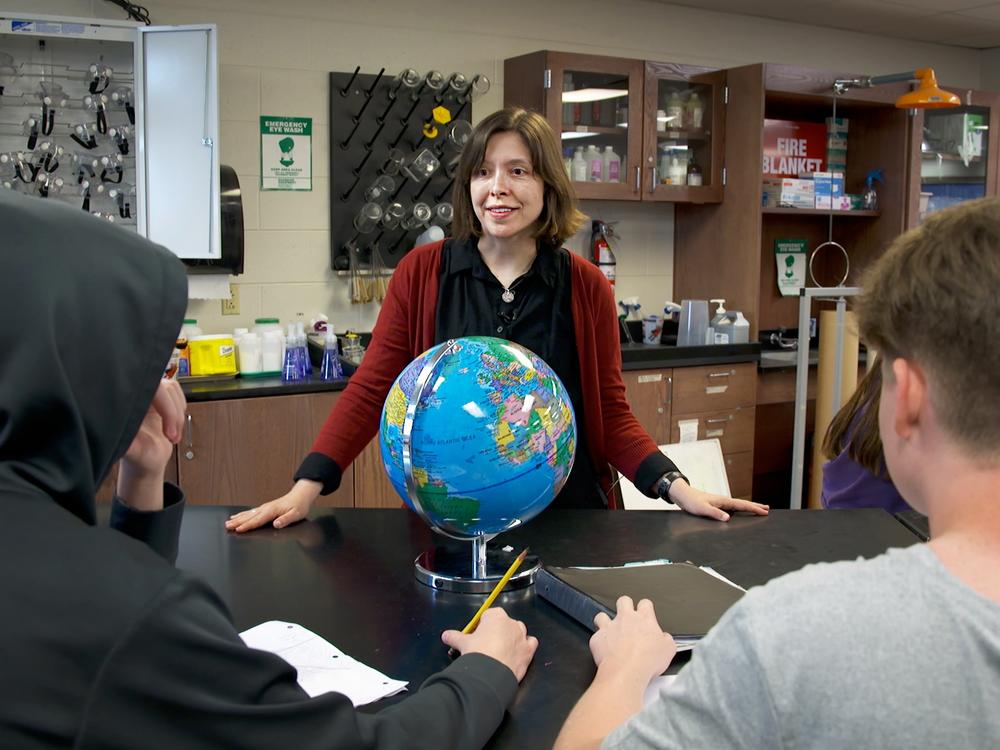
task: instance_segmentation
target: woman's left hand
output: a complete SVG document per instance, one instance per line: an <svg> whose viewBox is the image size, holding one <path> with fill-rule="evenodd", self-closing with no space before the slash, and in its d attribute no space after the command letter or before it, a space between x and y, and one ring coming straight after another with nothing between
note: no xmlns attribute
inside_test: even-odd
<svg viewBox="0 0 1000 750"><path fill-rule="evenodd" d="M768 515L770 506L750 501L723 496L702 491L689 485L682 479L677 479L670 486L669 494L671 500L677 504L683 510L692 515L708 517L721 521L728 521L730 517L729 511L744 511L759 515Z"/></svg>

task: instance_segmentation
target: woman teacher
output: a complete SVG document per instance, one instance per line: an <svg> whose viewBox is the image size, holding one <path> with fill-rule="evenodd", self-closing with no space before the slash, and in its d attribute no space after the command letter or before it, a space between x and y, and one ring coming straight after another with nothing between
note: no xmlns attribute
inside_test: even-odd
<svg viewBox="0 0 1000 750"><path fill-rule="evenodd" d="M489 115L475 127L462 155L455 182L453 237L412 249L396 267L364 360L332 410L288 494L232 516L225 526L240 533L270 523L279 528L304 518L316 497L337 490L344 470L377 433L383 403L394 380L414 358L436 344L458 337L484 335L512 340L536 353L552 367L567 388L577 419L579 449L569 478L550 508L605 508L612 485L612 465L650 497L658 496L692 514L728 521L731 510L767 514L768 506L704 492L690 486L678 468L658 448L630 411L622 378L616 306L611 287L596 267L561 246L587 219L578 211L554 132L542 115L509 107Z"/></svg>

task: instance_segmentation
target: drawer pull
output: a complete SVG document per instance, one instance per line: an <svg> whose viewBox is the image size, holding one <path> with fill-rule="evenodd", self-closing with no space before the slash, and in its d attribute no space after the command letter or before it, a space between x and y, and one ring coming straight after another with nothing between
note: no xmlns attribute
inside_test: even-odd
<svg viewBox="0 0 1000 750"><path fill-rule="evenodd" d="M706 377L711 378L729 377L735 375L735 370L731 370L727 372L709 373Z"/></svg>
<svg viewBox="0 0 1000 750"><path fill-rule="evenodd" d="M194 460L195 455L192 449L193 447L193 422L191 414L186 414L186 424L187 446L188 448L184 455L187 460Z"/></svg>
<svg viewBox="0 0 1000 750"><path fill-rule="evenodd" d="M705 420L706 425L712 424L725 423L733 420L733 414L723 418L713 418Z"/></svg>

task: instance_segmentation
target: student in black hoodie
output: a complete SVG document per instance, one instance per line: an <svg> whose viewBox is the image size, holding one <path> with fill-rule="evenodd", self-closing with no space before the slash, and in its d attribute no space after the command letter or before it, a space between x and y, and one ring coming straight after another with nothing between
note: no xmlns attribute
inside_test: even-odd
<svg viewBox="0 0 1000 750"><path fill-rule="evenodd" d="M298 748L480 748L498 726L538 643L500 609L490 610L474 634L444 633L443 640L464 654L410 698L375 715L357 714L346 697L334 693L311 699L297 686L294 670L278 657L244 647L218 595L200 581L173 568L184 500L180 489L163 481L165 463L181 432L185 401L177 384L160 380L186 306L186 280L182 265L168 252L121 229L64 206L0 190L0 416L0 572L0 747L7 748L270 748L288 745ZM119 457L123 460L109 528L97 527L94 496L99 483Z"/></svg>

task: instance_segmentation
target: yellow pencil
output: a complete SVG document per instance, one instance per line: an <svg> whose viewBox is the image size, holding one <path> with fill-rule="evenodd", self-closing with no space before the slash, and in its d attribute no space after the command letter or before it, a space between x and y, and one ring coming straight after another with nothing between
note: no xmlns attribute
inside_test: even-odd
<svg viewBox="0 0 1000 750"><path fill-rule="evenodd" d="M498 582L482 605L470 621L461 632L465 634L471 633L476 627L481 617L484 613L492 604L502 591L510 579L517 570L525 558L529 550L526 548L518 555L509 568Z"/></svg>

